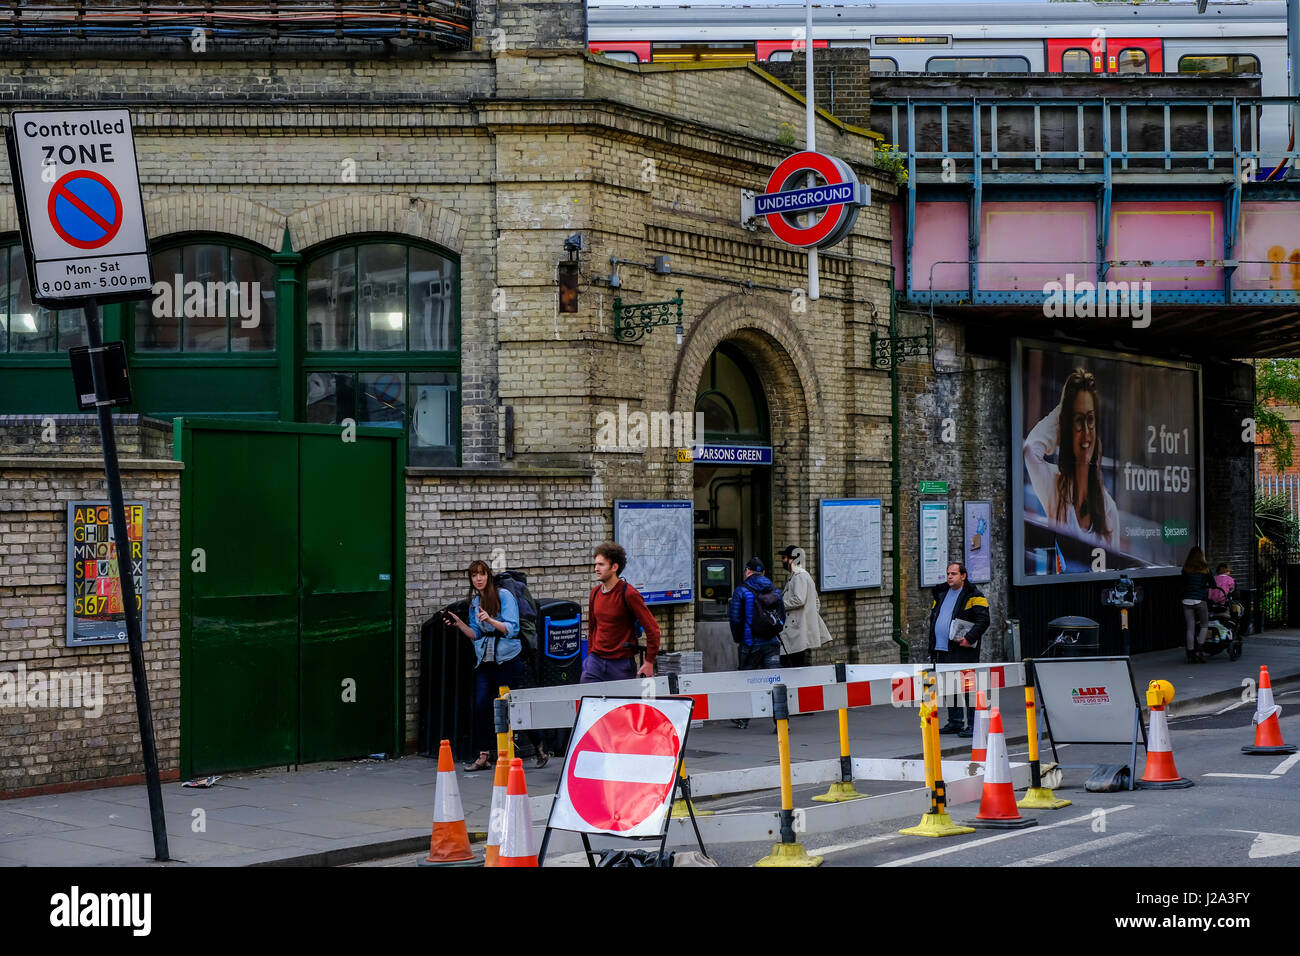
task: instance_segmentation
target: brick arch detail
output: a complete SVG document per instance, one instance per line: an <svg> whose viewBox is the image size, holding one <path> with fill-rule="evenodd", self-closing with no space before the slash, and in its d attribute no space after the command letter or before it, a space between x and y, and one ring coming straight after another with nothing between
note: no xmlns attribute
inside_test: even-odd
<svg viewBox="0 0 1300 956"><path fill-rule="evenodd" d="M773 547L776 551L786 543L798 542L808 546L814 533L809 470L828 456L828 436L814 410L822 405L822 393L811 352L791 318L787 299L753 294L735 294L721 298L705 309L685 340L673 379L673 408L685 414L693 413L696 390L708 359L720 343L731 342L742 345L761 382L768 407L773 449Z"/></svg>
<svg viewBox="0 0 1300 956"><path fill-rule="evenodd" d="M280 251L286 221L283 214L270 207L226 193L196 191L155 197L144 202L144 211L150 239L157 240L175 234L189 232L219 233L238 237L257 244L272 252Z"/></svg>
<svg viewBox="0 0 1300 956"><path fill-rule="evenodd" d="M301 209L289 216L287 223L293 248L301 251L333 239L365 233L390 233L424 240L456 253L461 253L465 240L466 218L452 209L436 202L407 195L387 194L379 195L335 197Z"/></svg>

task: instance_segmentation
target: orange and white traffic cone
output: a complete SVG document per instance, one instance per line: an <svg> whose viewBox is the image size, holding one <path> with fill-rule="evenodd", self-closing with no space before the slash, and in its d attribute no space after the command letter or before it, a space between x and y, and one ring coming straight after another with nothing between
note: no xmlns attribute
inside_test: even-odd
<svg viewBox="0 0 1300 956"><path fill-rule="evenodd" d="M450 743L444 739L440 746L435 797L434 817L429 855L420 865L442 865L476 863L475 857L470 845Z"/></svg>
<svg viewBox="0 0 1300 956"><path fill-rule="evenodd" d="M1282 708L1275 704L1269 674L1266 665L1261 665L1258 687L1257 709L1252 719L1256 728L1254 745L1241 747L1244 754L1291 754L1297 751L1297 745L1286 745L1283 740L1278 719Z"/></svg>
<svg viewBox="0 0 1300 956"><path fill-rule="evenodd" d="M971 762L982 762L986 761L988 733L990 714L985 692L979 691L977 695L977 704L974 715Z"/></svg>
<svg viewBox="0 0 1300 956"><path fill-rule="evenodd" d="M975 819L968 821L967 825L978 828L1015 829L1037 825L1036 818L1021 817L1016 802L1000 712L994 711L990 720L981 804L979 812Z"/></svg>
<svg viewBox="0 0 1300 956"><path fill-rule="evenodd" d="M1179 789L1193 786L1193 781L1180 777L1174 762L1164 703L1152 703L1149 694L1150 721L1148 731L1147 758L1143 776L1136 784L1137 789Z"/></svg>
<svg viewBox="0 0 1300 956"><path fill-rule="evenodd" d="M506 808L503 820L500 849L496 866L503 867L535 867L539 865L533 837L533 832L522 759L516 758L511 760L507 787Z"/></svg>
<svg viewBox="0 0 1300 956"><path fill-rule="evenodd" d="M509 770L510 762L506 751L498 750L490 812L484 867L498 866L499 849L501 842L501 833L505 813Z"/></svg>

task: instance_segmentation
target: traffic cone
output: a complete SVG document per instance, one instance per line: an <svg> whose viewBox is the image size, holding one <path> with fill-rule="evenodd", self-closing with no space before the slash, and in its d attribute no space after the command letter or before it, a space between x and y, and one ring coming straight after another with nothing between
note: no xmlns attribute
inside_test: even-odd
<svg viewBox="0 0 1300 956"><path fill-rule="evenodd" d="M1178 789L1192 787L1194 782L1180 776L1175 766L1164 704L1150 706L1150 720L1148 732L1147 758L1143 776L1137 783L1137 789Z"/></svg>
<svg viewBox="0 0 1300 956"><path fill-rule="evenodd" d="M1016 829L1036 825L1037 819L1020 816L1016 803L1004 733L1000 712L994 712L990 720L981 804L979 812L974 820L968 821L968 825L979 828Z"/></svg>
<svg viewBox="0 0 1300 956"><path fill-rule="evenodd" d="M1257 709L1252 719L1256 729L1254 745L1241 747L1244 754L1291 754L1297 751L1297 745L1286 745L1282 738L1278 719L1282 708L1274 703L1270 677L1266 665L1261 665L1258 686Z"/></svg>
<svg viewBox="0 0 1300 956"><path fill-rule="evenodd" d="M510 761L505 750L498 750L487 835L484 867L498 867L498 862L502 825L505 812Z"/></svg>
<svg viewBox="0 0 1300 956"><path fill-rule="evenodd" d="M981 690L977 694L977 704L974 715L971 762L982 762L986 761L989 716L989 710L986 695Z"/></svg>
<svg viewBox="0 0 1300 956"><path fill-rule="evenodd" d="M450 742L444 738L440 746L435 796L434 817L429 855L420 865L432 865L471 864L477 862L470 845L453 759Z"/></svg>
<svg viewBox="0 0 1300 956"><path fill-rule="evenodd" d="M533 838L533 832L522 759L515 758L510 761L505 812L503 818L499 856L496 865L502 867L538 867L538 860Z"/></svg>

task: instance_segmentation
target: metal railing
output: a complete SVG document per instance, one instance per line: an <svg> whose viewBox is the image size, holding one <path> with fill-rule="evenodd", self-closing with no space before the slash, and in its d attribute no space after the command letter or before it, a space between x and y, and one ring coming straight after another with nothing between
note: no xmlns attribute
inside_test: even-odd
<svg viewBox="0 0 1300 956"><path fill-rule="evenodd" d="M1183 172L1250 183L1261 170L1284 161L1300 162L1300 144L1261 143L1264 126L1279 130L1282 143L1287 141L1288 113L1300 107L1298 98L1281 96L1219 98L1059 97L1045 98L913 98L872 103L873 126L901 150L912 182L970 182L973 176L1002 181L1087 180L1113 174Z"/></svg>
<svg viewBox="0 0 1300 956"><path fill-rule="evenodd" d="M72 3L10 2L0 8L0 43L27 42L129 41L133 43L172 39L226 41L268 40L301 43L408 41L414 43L467 49L470 44L473 10L472 0L355 0L351 2L177 3L121 2L106 0Z"/></svg>

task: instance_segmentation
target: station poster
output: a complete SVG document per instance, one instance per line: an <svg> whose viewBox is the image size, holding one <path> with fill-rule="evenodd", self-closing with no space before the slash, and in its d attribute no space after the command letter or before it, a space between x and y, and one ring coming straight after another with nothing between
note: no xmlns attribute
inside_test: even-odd
<svg viewBox="0 0 1300 956"><path fill-rule="evenodd" d="M67 593L67 647L127 643L127 634L118 569L118 553L114 539L110 508L107 502L78 501L68 504ZM146 632L143 608L147 606L146 587L147 522L146 506L143 502L130 502L125 505L130 547L130 569L136 593L136 611L140 616L141 633Z"/></svg>
<svg viewBox="0 0 1300 956"><path fill-rule="evenodd" d="M1192 547L1201 544L1203 505L1200 366L1065 346L1021 341L1016 344L1013 360L1013 523L1015 584L1114 579L1120 571L1136 576L1177 573Z"/></svg>

